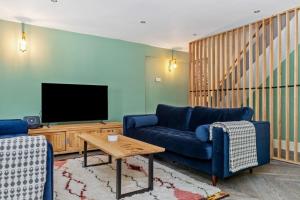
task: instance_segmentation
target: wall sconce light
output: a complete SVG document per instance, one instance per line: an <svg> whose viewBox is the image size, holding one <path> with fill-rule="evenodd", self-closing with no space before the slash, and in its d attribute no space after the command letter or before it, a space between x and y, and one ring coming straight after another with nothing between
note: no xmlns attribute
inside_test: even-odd
<svg viewBox="0 0 300 200"><path fill-rule="evenodd" d="M174 58L174 51L172 48L172 59L169 60L169 64L168 68L170 72L176 68L177 68L176 58Z"/></svg>
<svg viewBox="0 0 300 200"><path fill-rule="evenodd" d="M19 49L21 52L25 52L27 49L26 36L25 29L25 25L26 24L22 23L22 36L21 40L19 44Z"/></svg>

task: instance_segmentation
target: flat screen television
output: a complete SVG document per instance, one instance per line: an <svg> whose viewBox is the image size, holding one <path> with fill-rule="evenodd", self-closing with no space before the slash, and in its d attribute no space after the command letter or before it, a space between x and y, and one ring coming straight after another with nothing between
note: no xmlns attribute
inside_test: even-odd
<svg viewBox="0 0 300 200"><path fill-rule="evenodd" d="M108 86L98 85L88 85L66 84L46 83L42 83L42 96L41 100L42 108L41 118L43 123L63 122L80 121L91 121L98 120L100 121L108 119Z"/></svg>

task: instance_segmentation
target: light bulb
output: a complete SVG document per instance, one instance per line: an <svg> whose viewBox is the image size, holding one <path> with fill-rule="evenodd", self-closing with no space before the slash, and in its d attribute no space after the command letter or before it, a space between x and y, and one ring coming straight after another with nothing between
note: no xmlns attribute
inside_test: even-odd
<svg viewBox="0 0 300 200"><path fill-rule="evenodd" d="M25 52L27 50L27 46L25 32L22 33L22 38L20 42L19 47L20 51Z"/></svg>
<svg viewBox="0 0 300 200"><path fill-rule="evenodd" d="M172 67L173 69L177 68L176 59L173 59L172 62Z"/></svg>
<svg viewBox="0 0 300 200"><path fill-rule="evenodd" d="M169 70L170 72L174 69L178 68L177 67L176 59L173 59L169 60Z"/></svg>

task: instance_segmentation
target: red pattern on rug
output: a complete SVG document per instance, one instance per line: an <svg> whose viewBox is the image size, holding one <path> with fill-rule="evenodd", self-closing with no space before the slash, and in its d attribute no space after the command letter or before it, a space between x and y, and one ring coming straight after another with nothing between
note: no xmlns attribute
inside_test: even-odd
<svg viewBox="0 0 300 200"><path fill-rule="evenodd" d="M65 191L72 195L80 198L80 200L88 200L85 192L87 191L87 185L82 181L78 180L74 178L73 177L72 173L68 172L68 167L63 166L69 161L67 160L62 160L58 161L54 162L55 169L61 169L61 173L63 177L67 178L67 182L65 184ZM172 191L177 200L208 200L206 199L215 200L220 199L229 196L227 193L219 192L214 194L207 198L206 198L200 194L187 191L177 188L176 188L174 183L167 181L165 181L158 177L154 177L153 179L157 184L158 182L159 187L164 187L171 190ZM143 166L128 163L125 159L125 164L129 170L132 170L137 171L142 173L146 176L149 176L148 175L147 171L143 168ZM80 191L77 191L77 187L72 189L72 185L74 186L76 183ZM72 184L73 180L74 184Z"/></svg>
<svg viewBox="0 0 300 200"><path fill-rule="evenodd" d="M186 191L185 191L175 188L174 193L175 197L179 200L204 200L207 199L199 194L194 193Z"/></svg>
<svg viewBox="0 0 300 200"><path fill-rule="evenodd" d="M144 170L142 166L135 165L133 164L127 163L126 159L124 162L126 164L127 168L132 170L141 172L146 176L149 174Z"/></svg>
<svg viewBox="0 0 300 200"><path fill-rule="evenodd" d="M67 161L68 160L59 160L54 162L54 167L57 169L59 169L64 166Z"/></svg>
<svg viewBox="0 0 300 200"><path fill-rule="evenodd" d="M72 177L72 174L66 171L63 171L62 175L67 178L68 178L68 180L65 186L65 190L67 190L70 194L80 197L81 200L87 200L86 195L85 197L84 193L86 190L87 185L81 181L77 180ZM73 181L77 183L77 184L81 184L82 185L82 189L81 189L79 194L77 194L74 192L72 190L70 186L70 182Z"/></svg>
<svg viewBox="0 0 300 200"><path fill-rule="evenodd" d="M154 177L154 181L158 182L160 183L160 187L164 186L169 189L173 189L174 190L174 194L177 199L178 200L204 200L207 199L199 194L186 191L182 190L175 187L173 183L169 182L163 181L159 178L158 177ZM140 166L128 163L125 160L125 163L128 169L134 170L136 171L143 172L147 177L147 172L144 170L142 166Z"/></svg>

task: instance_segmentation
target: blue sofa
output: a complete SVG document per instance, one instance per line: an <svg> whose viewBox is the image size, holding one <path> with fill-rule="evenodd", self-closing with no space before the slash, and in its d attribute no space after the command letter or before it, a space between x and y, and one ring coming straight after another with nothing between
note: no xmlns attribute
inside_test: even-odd
<svg viewBox="0 0 300 200"><path fill-rule="evenodd" d="M163 147L167 150L163 153L157 155L157 156L185 165L192 168L211 175L213 185L216 185L217 178L226 178L234 175L229 170L229 139L228 134L224 133L221 128L213 128L213 140L209 142L209 124L214 122L247 120L250 121L253 115L253 110L247 107L239 108L222 109L202 107L177 107L159 104L157 107L156 114L144 115L130 115L124 116L123 122L125 135L142 141ZM270 162L270 133L269 122L265 122L261 121L257 122L253 121L256 131L257 145L258 165L266 164Z"/></svg>
<svg viewBox="0 0 300 200"><path fill-rule="evenodd" d="M15 137L20 136L24 136L28 135L28 123L22 120L16 119L14 120L0 120L0 139L3 138ZM45 187L44 192L43 200L53 200L53 160L53 151L52 146L49 142L48 144L47 155L47 165L46 170L47 170Z"/></svg>

